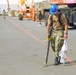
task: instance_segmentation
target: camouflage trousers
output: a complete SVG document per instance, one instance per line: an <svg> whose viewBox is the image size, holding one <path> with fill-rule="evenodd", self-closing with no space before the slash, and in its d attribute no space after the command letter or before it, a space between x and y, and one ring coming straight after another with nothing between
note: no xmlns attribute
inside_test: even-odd
<svg viewBox="0 0 76 75"><path fill-rule="evenodd" d="M60 51L62 46L64 42L64 39L61 38L64 38L64 31L62 30L54 30L53 28L51 35L51 46L53 50L54 52L55 50L55 57L59 57L59 51Z"/></svg>

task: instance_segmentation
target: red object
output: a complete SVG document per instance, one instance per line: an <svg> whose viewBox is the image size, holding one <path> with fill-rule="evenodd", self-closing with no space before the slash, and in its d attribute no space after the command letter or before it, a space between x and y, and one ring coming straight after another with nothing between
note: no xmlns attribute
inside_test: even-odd
<svg viewBox="0 0 76 75"><path fill-rule="evenodd" d="M76 0L50 0L51 4L75 4L76 2Z"/></svg>
<svg viewBox="0 0 76 75"><path fill-rule="evenodd" d="M9 12L10 8L9 1L7 0L7 2L8 8L7 8Z"/></svg>

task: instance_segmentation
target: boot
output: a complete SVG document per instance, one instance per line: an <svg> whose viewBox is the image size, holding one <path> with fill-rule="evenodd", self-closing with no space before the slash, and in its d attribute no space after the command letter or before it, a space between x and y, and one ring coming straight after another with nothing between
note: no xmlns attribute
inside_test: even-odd
<svg viewBox="0 0 76 75"><path fill-rule="evenodd" d="M58 61L60 65L60 61L61 57L59 56Z"/></svg>
<svg viewBox="0 0 76 75"><path fill-rule="evenodd" d="M59 64L58 57L56 57L55 60L55 65L58 65Z"/></svg>

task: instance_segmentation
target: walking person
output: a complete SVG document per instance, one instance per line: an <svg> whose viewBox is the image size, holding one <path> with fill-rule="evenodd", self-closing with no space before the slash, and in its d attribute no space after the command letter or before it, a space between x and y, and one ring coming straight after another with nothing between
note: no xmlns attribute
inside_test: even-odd
<svg viewBox="0 0 76 75"><path fill-rule="evenodd" d="M42 14L40 9L39 13L38 17L39 15L39 25L41 26Z"/></svg>
<svg viewBox="0 0 76 75"><path fill-rule="evenodd" d="M63 47L64 39L66 39L68 38L68 25L67 20L64 14L62 14L60 18L61 22L62 23L60 23L58 18L60 13L58 10L58 5L54 4L52 4L50 8L50 14L48 19L48 23L46 29L46 36L48 37L50 30L51 27L52 29L51 38L50 36L51 40L51 47L55 53L55 65L61 64L60 63L59 50L60 52L62 45ZM52 16L52 20L51 18Z"/></svg>
<svg viewBox="0 0 76 75"><path fill-rule="evenodd" d="M7 11L3 10L2 14L5 20L6 13L6 12Z"/></svg>

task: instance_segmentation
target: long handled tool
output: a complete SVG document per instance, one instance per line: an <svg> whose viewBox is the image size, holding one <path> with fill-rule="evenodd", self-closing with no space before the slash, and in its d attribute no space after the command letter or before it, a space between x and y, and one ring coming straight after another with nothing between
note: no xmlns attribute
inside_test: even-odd
<svg viewBox="0 0 76 75"><path fill-rule="evenodd" d="M46 40L47 40L46 45L46 49L45 60L44 64L46 65L48 61L48 57L49 53L50 45L51 38L50 37L52 32L52 28L51 26L49 33L49 34Z"/></svg>
<svg viewBox="0 0 76 75"><path fill-rule="evenodd" d="M53 15L51 15L50 19L52 23L51 22L51 26L49 32L49 36L48 34L46 41L47 39L46 45L46 49L45 60L44 64L46 65L48 61L48 58L50 46L51 37L50 39L53 27L53 19L52 21Z"/></svg>
<svg viewBox="0 0 76 75"><path fill-rule="evenodd" d="M50 46L50 40L49 37L46 43L46 51L45 60L44 64L46 65L48 61L48 58Z"/></svg>

